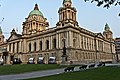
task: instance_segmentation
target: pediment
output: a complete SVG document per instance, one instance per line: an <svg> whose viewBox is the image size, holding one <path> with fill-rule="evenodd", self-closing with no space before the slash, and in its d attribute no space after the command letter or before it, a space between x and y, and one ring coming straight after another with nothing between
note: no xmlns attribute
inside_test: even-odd
<svg viewBox="0 0 120 80"><path fill-rule="evenodd" d="M104 38L105 37L101 34L103 33L97 33L96 36L100 38Z"/></svg>
<svg viewBox="0 0 120 80"><path fill-rule="evenodd" d="M12 34L8 39L8 41L14 40L20 38L22 36L19 34Z"/></svg>

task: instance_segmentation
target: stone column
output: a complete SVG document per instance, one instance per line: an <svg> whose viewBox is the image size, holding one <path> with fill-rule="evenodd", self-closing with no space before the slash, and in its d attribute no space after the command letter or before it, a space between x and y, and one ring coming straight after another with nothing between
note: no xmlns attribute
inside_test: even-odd
<svg viewBox="0 0 120 80"><path fill-rule="evenodd" d="M56 47L58 50L59 46L59 37L57 33L56 35Z"/></svg>
<svg viewBox="0 0 120 80"><path fill-rule="evenodd" d="M79 33L79 48L82 48L81 39L81 35Z"/></svg>
<svg viewBox="0 0 120 80"><path fill-rule="evenodd" d="M47 53L45 53L45 59L44 60L45 64L48 64L49 56L49 54Z"/></svg>
<svg viewBox="0 0 120 80"><path fill-rule="evenodd" d="M36 51L39 51L40 47L39 44L40 46L40 41L38 40L36 40L36 44L37 48L36 46Z"/></svg>
<svg viewBox="0 0 120 80"><path fill-rule="evenodd" d="M9 51L10 47L9 49L10 45L9 43L7 46L7 51L11 52L10 51L10 49Z"/></svg>
<svg viewBox="0 0 120 80"><path fill-rule="evenodd" d="M54 48L53 47L53 39L51 35L50 37L50 49Z"/></svg>
<svg viewBox="0 0 120 80"><path fill-rule="evenodd" d="M46 48L46 43L45 38L42 38L42 42L43 44L42 45L44 51Z"/></svg>
<svg viewBox="0 0 120 80"><path fill-rule="evenodd" d="M15 52L13 53L17 53L17 43L15 43L14 47L15 45Z"/></svg>
<svg viewBox="0 0 120 80"><path fill-rule="evenodd" d="M69 44L70 42L69 46L72 47L72 35L70 30L69 33Z"/></svg>
<svg viewBox="0 0 120 80"><path fill-rule="evenodd" d="M7 56L6 57L6 64L10 64L10 55L9 55Z"/></svg>
<svg viewBox="0 0 120 80"><path fill-rule="evenodd" d="M34 51L34 41L31 41L31 51Z"/></svg>
<svg viewBox="0 0 120 80"><path fill-rule="evenodd" d="M27 51L27 46L26 39L22 40L24 41L23 44L24 48L23 46L23 52L26 53Z"/></svg>
<svg viewBox="0 0 120 80"><path fill-rule="evenodd" d="M60 34L58 34L59 36L58 35L59 39L59 48L61 48L61 43Z"/></svg>
<svg viewBox="0 0 120 80"><path fill-rule="evenodd" d="M21 43L22 44L20 40L19 45L19 52L23 52L21 50L22 45L21 47Z"/></svg>
<svg viewBox="0 0 120 80"><path fill-rule="evenodd" d="M49 51L51 48L51 37L49 35L48 39L49 37L48 42L49 40Z"/></svg>
<svg viewBox="0 0 120 80"><path fill-rule="evenodd" d="M70 19L72 19L72 11L70 11Z"/></svg>
<svg viewBox="0 0 120 80"><path fill-rule="evenodd" d="M69 32L66 32L67 36L66 41L66 47L69 47Z"/></svg>
<svg viewBox="0 0 120 80"><path fill-rule="evenodd" d="M61 22L63 19L63 11L61 14Z"/></svg>
<svg viewBox="0 0 120 80"><path fill-rule="evenodd" d="M13 53L13 42L11 45L11 51L9 52Z"/></svg>

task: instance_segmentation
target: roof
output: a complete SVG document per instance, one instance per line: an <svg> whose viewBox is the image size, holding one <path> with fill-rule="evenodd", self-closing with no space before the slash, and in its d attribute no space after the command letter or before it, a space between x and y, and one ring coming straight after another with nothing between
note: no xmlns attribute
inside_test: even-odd
<svg viewBox="0 0 120 80"><path fill-rule="evenodd" d="M72 3L72 1L70 0L63 0L63 5L65 2L69 2Z"/></svg>
<svg viewBox="0 0 120 80"><path fill-rule="evenodd" d="M34 10L32 10L29 14L29 16L34 15L44 16L43 15L41 11L40 11L37 4L35 4Z"/></svg>
<svg viewBox="0 0 120 80"><path fill-rule="evenodd" d="M109 31L110 29L109 25L106 23L105 26L104 30L105 28L105 31Z"/></svg>
<svg viewBox="0 0 120 80"><path fill-rule="evenodd" d="M0 25L0 33L2 33L2 30Z"/></svg>
<svg viewBox="0 0 120 80"><path fill-rule="evenodd" d="M71 2L71 0L65 0L62 2Z"/></svg>

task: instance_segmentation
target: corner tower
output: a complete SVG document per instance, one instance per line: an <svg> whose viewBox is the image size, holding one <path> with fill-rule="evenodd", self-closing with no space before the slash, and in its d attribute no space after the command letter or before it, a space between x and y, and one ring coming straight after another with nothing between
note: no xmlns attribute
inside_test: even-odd
<svg viewBox="0 0 120 80"><path fill-rule="evenodd" d="M78 26L78 22L76 20L76 13L77 11L75 7L72 7L72 1L70 0L63 0L63 7L60 7L58 12L59 14L59 21L56 25L59 27L63 27L69 25L76 27Z"/></svg>
<svg viewBox="0 0 120 80"><path fill-rule="evenodd" d="M35 4L34 10L31 11L25 21L24 23L23 21L23 35L34 34L41 31L46 30L46 27L50 26L49 25L46 18L45 19L42 13L39 9L37 4Z"/></svg>
<svg viewBox="0 0 120 80"><path fill-rule="evenodd" d="M0 44L4 43L4 36L2 32L1 25L0 27Z"/></svg>
<svg viewBox="0 0 120 80"><path fill-rule="evenodd" d="M113 41L113 34L111 30L110 29L109 25L106 23L105 26L103 34L105 38L111 41L112 39Z"/></svg>

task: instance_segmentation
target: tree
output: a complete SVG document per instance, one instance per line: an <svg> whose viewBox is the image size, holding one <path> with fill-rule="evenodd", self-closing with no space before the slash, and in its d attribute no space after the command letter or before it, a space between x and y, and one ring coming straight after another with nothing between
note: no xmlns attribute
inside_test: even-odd
<svg viewBox="0 0 120 80"><path fill-rule="evenodd" d="M84 0L85 2L90 1L91 3L96 2L96 3L98 7L103 6L103 8L107 8L107 9L111 7L112 5L116 6L120 5L120 0ZM120 16L120 13L117 15Z"/></svg>

